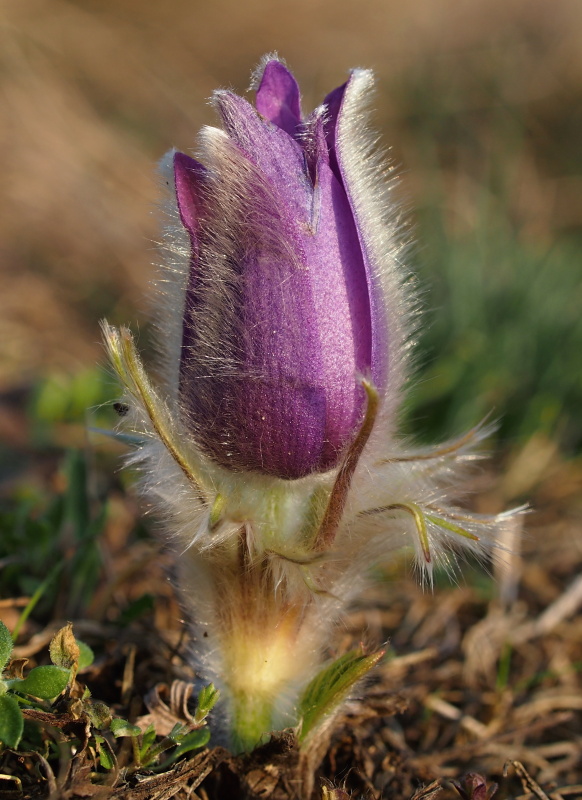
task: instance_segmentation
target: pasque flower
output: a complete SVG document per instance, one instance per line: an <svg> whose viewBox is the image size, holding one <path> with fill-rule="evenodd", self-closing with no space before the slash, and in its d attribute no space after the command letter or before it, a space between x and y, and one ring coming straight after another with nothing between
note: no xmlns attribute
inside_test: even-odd
<svg viewBox="0 0 582 800"><path fill-rule="evenodd" d="M405 248L390 177L368 131L366 105L373 81L370 71L356 70L308 116L302 116L298 84L281 60L267 56L255 75L255 106L229 91L217 91L213 100L223 127L202 129L195 158L172 151L162 163L169 194L163 266L157 296L159 379L156 387L145 373L129 331L104 328L111 361L126 391L124 425L138 435L131 461L142 466L142 492L161 514L176 561L175 577L196 638L192 655L199 672L221 687L225 737L236 750L250 750L270 731L294 725L303 750L308 752L353 684L378 661L379 654L356 651L326 663L336 621L369 579L370 567L405 546L413 548L421 573L430 581L434 563L453 564L455 550L462 545L478 555L486 552L503 526L516 524L511 513L487 519L453 507L449 499L456 491L472 444L487 432L479 428L436 449L411 448L394 432L397 408L405 378L414 301L404 260Z"/></svg>
<svg viewBox="0 0 582 800"><path fill-rule="evenodd" d="M173 163L178 210L191 242L190 276L186 294L179 383L180 398L190 425L198 431L198 441L214 459L231 469L252 470L291 479L335 467L361 424L365 400L360 378L367 375L378 388L384 385L388 355L383 343L387 333L377 284L342 160L339 130L346 112L342 105L346 86L332 94L305 121L302 117L297 82L281 62L271 59L265 66L256 93L256 107L229 91L216 92L214 101L224 129L205 129L201 139L201 162L176 152Z"/></svg>

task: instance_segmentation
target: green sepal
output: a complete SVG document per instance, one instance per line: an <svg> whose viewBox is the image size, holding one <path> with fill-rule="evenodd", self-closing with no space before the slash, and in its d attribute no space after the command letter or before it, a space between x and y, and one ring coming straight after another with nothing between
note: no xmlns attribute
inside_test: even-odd
<svg viewBox="0 0 582 800"><path fill-rule="evenodd" d="M25 679L15 679L7 681L7 684L11 690L42 699L50 699L58 696L67 686L69 682L71 674L70 670L53 665L41 666L32 669Z"/></svg>
<svg viewBox="0 0 582 800"><path fill-rule="evenodd" d="M336 711L357 682L361 679L377 664L384 654L384 650L366 656L362 650L358 649L344 654L323 668L307 686L300 699L298 709L300 722L299 726L298 739L301 746L305 744L313 732L325 722L329 715Z"/></svg>
<svg viewBox="0 0 582 800"><path fill-rule="evenodd" d="M5 694L0 697L0 741L9 748L16 748L20 742L23 733L24 721L22 713L15 698L9 695Z"/></svg>
<svg viewBox="0 0 582 800"><path fill-rule="evenodd" d="M127 446L142 446L148 442L146 437L119 431L105 429L97 427L89 427L89 431L118 441Z"/></svg>
<svg viewBox="0 0 582 800"><path fill-rule="evenodd" d="M11 634L5 624L0 621L0 675L8 662L14 646Z"/></svg>
<svg viewBox="0 0 582 800"><path fill-rule="evenodd" d="M212 505L209 518L209 528L212 532L217 526L221 520L226 504L226 499L221 494L217 494Z"/></svg>

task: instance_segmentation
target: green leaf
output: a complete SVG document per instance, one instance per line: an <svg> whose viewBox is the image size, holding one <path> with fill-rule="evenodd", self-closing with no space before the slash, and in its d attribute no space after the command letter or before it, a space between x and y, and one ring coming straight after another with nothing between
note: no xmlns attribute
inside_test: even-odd
<svg viewBox="0 0 582 800"><path fill-rule="evenodd" d="M9 688L15 691L33 696L42 699L50 699L59 695L67 686L71 675L70 670L53 665L41 666L32 669L25 679L21 680L16 679L7 681Z"/></svg>
<svg viewBox="0 0 582 800"><path fill-rule="evenodd" d="M79 671L84 669L90 666L94 661L95 656L93 651L90 646L80 640L76 640L79 650L79 654L78 667Z"/></svg>
<svg viewBox="0 0 582 800"><path fill-rule="evenodd" d="M197 708L195 714L195 722L198 724L204 720L216 703L219 697L219 690L211 683L200 691L198 698Z"/></svg>
<svg viewBox="0 0 582 800"><path fill-rule="evenodd" d="M116 718L111 721L110 729L115 737L121 737L136 736L142 733L140 728L121 718ZM154 736L155 738L155 731Z"/></svg>
<svg viewBox="0 0 582 800"><path fill-rule="evenodd" d="M83 705L86 714L94 728L101 729L106 728L112 721L112 715L111 711L107 705L100 701L87 700Z"/></svg>
<svg viewBox="0 0 582 800"><path fill-rule="evenodd" d="M8 629L4 623L0 621L0 675L9 659L13 649L13 642L12 637Z"/></svg>
<svg viewBox="0 0 582 800"><path fill-rule="evenodd" d="M166 735L166 738L171 740L178 744L179 744L184 735L188 732L189 728L186 724L176 723L173 727L171 731Z"/></svg>
<svg viewBox="0 0 582 800"><path fill-rule="evenodd" d="M148 751L155 741L157 734L154 726L151 723L146 729L143 734L140 750L140 756L142 759L147 755Z"/></svg>
<svg viewBox="0 0 582 800"><path fill-rule="evenodd" d="M340 657L322 669L305 689L299 703L300 728L298 737L301 747L305 744L312 733L324 722L328 715L334 712L346 697L357 681L364 677L378 662L384 654L383 650L370 655L364 655L361 650L353 650Z"/></svg>
<svg viewBox="0 0 582 800"><path fill-rule="evenodd" d="M7 746L13 748L17 747L22 737L24 724L24 720L20 709L16 700L7 694L0 696L0 740Z"/></svg>
<svg viewBox="0 0 582 800"><path fill-rule="evenodd" d="M172 754L172 760L174 760L186 752L203 747L208 743L211 734L208 728L204 727L193 731L182 738L180 744Z"/></svg>
<svg viewBox="0 0 582 800"><path fill-rule="evenodd" d="M28 617L44 594L52 582L64 566L64 560L54 566L46 577L35 590L27 605L22 612L19 618L12 634L12 640L16 640L20 631Z"/></svg>
<svg viewBox="0 0 582 800"><path fill-rule="evenodd" d="M87 464L83 452L76 450L71 450L67 455L65 465L65 473L67 478L66 505L66 518L71 525L76 535L77 541L82 541L86 536L90 520L90 502L88 490Z"/></svg>
<svg viewBox="0 0 582 800"><path fill-rule="evenodd" d="M154 769L155 773L164 771L182 755L193 750L204 747L208 742L210 738L210 731L206 728L201 728L195 730L184 736L178 747L174 750L169 758L157 765Z"/></svg>
<svg viewBox="0 0 582 800"><path fill-rule="evenodd" d="M95 735L95 740L99 756L100 763L103 768L109 770L113 769L115 766L114 756L107 741L101 735Z"/></svg>

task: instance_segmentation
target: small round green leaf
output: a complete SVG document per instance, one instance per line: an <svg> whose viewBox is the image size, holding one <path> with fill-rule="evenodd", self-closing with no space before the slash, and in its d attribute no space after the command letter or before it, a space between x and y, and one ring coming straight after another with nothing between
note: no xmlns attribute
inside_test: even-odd
<svg viewBox="0 0 582 800"><path fill-rule="evenodd" d="M8 694L0 696L0 740L7 746L13 748L17 747L22 737L24 721L21 711L16 700Z"/></svg>
<svg viewBox="0 0 582 800"><path fill-rule="evenodd" d="M84 703L84 709L91 722L94 727L100 729L105 728L112 722L112 713L108 706L104 703L100 701L94 701L93 700Z"/></svg>
<svg viewBox="0 0 582 800"><path fill-rule="evenodd" d="M76 641L79 648L79 652L78 667L79 671L84 669L90 666L94 661L94 653L92 649L85 643L77 639Z"/></svg>
<svg viewBox="0 0 582 800"><path fill-rule="evenodd" d="M13 642L12 637L8 629L4 623L0 621L0 673L2 672L9 659L13 649Z"/></svg>
<svg viewBox="0 0 582 800"><path fill-rule="evenodd" d="M111 731L115 737L136 736L142 733L140 728L121 718L116 718L111 721L110 728Z"/></svg>
<svg viewBox="0 0 582 800"><path fill-rule="evenodd" d="M59 695L67 686L70 679L70 670L53 665L49 665L33 668L24 680L12 680L7 682L10 688L15 691L33 696L42 699L50 699Z"/></svg>

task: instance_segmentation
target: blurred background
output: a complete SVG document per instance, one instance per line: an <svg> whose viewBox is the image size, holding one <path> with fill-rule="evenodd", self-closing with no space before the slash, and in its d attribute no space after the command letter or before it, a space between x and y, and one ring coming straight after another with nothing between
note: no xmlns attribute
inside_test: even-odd
<svg viewBox="0 0 582 800"><path fill-rule="evenodd" d="M401 175L401 191L417 243L412 254L426 312L420 335L417 375L406 412L406 428L425 441L460 432L490 412L500 420L499 451L514 453L527 445L541 457L539 472L557 454L579 454L582 438L581 308L582 180L582 6L578 0L331 0L150 0L5 0L1 3L0 92L2 108L0 210L1 273L0 312L0 434L5 443L0 467L5 477L13 475L23 449L43 437L62 447L83 436L85 410L115 393L104 370L98 323L102 316L143 330L140 345L147 349L147 291L156 258L156 162L172 145L188 152L201 125L216 122L207 99L217 86L246 91L251 71L264 53L276 50L290 65L302 85L304 110L310 109L355 66L373 67L378 77L376 124Z"/></svg>

